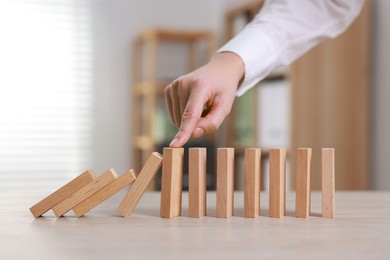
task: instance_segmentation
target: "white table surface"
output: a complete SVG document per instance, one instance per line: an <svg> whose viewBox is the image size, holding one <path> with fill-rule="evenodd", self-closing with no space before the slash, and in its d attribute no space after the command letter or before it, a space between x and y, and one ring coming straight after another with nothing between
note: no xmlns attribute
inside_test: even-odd
<svg viewBox="0 0 390 260"><path fill-rule="evenodd" d="M324 219L320 217L320 193L312 192L312 216L307 219L298 219L294 217L295 193L287 193L287 217L280 219L267 218L268 210L267 193L261 193L261 216L255 219L243 218L243 192L235 192L235 217L224 219L215 219L215 192L208 192L208 216L200 219L187 218L187 193L183 193L183 216L171 219L159 218L160 193L146 193L131 216L127 218L119 217L115 210L124 195L122 191L81 218L75 218L72 211L64 217L56 219L51 211L44 216L35 220L28 208L48 194L42 193L26 193L22 194L0 193L0 259L158 259L390 259L390 193L380 192L336 192L336 219Z"/></svg>

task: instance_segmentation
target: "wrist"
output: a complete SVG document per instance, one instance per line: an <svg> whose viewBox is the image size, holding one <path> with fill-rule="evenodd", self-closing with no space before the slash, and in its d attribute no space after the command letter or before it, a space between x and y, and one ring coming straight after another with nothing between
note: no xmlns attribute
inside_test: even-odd
<svg viewBox="0 0 390 260"><path fill-rule="evenodd" d="M211 62L228 70L227 73L235 78L238 85L243 80L245 72L245 66L243 61L241 57L240 56L233 52L220 52L218 53L217 53L212 57Z"/></svg>

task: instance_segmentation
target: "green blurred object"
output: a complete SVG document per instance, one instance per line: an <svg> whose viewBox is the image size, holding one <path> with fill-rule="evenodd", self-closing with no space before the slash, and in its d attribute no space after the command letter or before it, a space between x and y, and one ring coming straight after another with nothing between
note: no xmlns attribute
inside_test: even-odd
<svg viewBox="0 0 390 260"><path fill-rule="evenodd" d="M234 129L234 143L242 147L246 147L251 146L256 143L255 132L256 127L255 108L255 102L256 90L253 88L246 93L242 96L236 99L234 107L235 120Z"/></svg>

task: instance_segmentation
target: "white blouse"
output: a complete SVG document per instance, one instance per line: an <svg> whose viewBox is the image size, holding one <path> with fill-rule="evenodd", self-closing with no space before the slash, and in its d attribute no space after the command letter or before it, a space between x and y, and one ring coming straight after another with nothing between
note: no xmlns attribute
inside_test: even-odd
<svg viewBox="0 0 390 260"><path fill-rule="evenodd" d="M318 43L323 39L328 37L333 38L345 31L361 11L365 0L272 0L267 2L256 16L253 21L246 26L242 31L225 45L217 51L222 52L226 51L235 53L241 57L245 66L245 76L242 84L237 91L237 95L240 96L263 79L276 68L290 64Z"/></svg>

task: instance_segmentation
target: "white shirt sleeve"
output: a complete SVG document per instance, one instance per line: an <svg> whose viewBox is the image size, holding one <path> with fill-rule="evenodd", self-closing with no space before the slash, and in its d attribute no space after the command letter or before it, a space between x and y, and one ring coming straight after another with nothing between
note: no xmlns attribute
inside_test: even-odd
<svg viewBox="0 0 390 260"><path fill-rule="evenodd" d="M250 23L236 36L225 45L217 51L220 52L231 52L235 53L241 57L245 66L245 74L244 79L236 94L240 96L267 76L270 72L279 67L288 65L298 58L325 38L333 38L345 31L361 11L365 0L272 0L267 2L251 23Z"/></svg>

